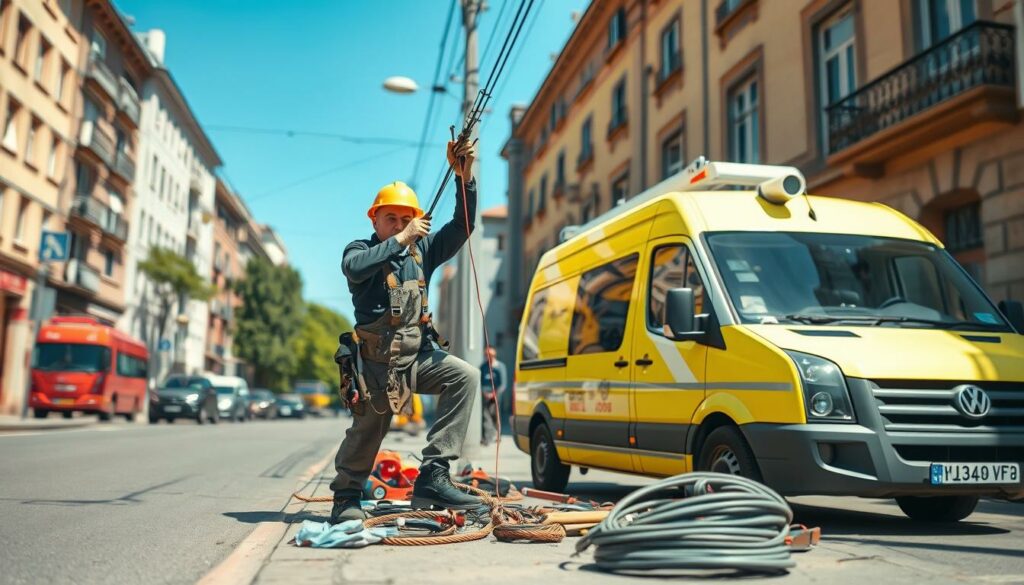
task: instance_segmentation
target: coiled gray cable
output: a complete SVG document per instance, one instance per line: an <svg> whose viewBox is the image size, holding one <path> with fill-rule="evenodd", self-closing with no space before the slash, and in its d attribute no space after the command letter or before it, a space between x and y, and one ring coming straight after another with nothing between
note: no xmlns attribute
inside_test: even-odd
<svg viewBox="0 0 1024 585"><path fill-rule="evenodd" d="M668 478L635 491L619 502L606 518L576 544L576 555L595 545L594 558L598 568L609 571L723 569L763 573L779 573L795 566L785 541L793 518L792 510L781 496L762 484L739 476L709 472L695 472ZM651 499L652 494L672 488L685 490L687 497L680 499Z"/></svg>

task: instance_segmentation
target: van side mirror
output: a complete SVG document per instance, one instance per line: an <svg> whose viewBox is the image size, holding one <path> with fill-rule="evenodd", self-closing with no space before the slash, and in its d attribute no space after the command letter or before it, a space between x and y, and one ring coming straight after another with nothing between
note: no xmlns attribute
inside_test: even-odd
<svg viewBox="0 0 1024 585"><path fill-rule="evenodd" d="M1013 300L1005 300L998 303L998 308L1018 333L1024 334L1024 306L1021 302Z"/></svg>
<svg viewBox="0 0 1024 585"><path fill-rule="evenodd" d="M693 288L675 288L667 291L666 306L667 333L672 340L692 340L702 335L703 331L695 331L694 296Z"/></svg>

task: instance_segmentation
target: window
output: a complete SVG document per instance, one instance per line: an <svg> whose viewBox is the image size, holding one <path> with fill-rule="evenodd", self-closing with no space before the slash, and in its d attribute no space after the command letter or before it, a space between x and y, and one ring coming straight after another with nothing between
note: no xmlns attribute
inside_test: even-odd
<svg viewBox="0 0 1024 585"><path fill-rule="evenodd" d="M581 127L581 151L578 163L589 161L593 156L592 125L592 115L585 119Z"/></svg>
<svg viewBox="0 0 1024 585"><path fill-rule="evenodd" d="M14 240L17 242L24 242L25 228L26 218L30 202L27 198L21 197L20 204L16 220L16 224Z"/></svg>
<svg viewBox="0 0 1024 585"><path fill-rule="evenodd" d="M95 173L92 167L87 163L76 161L76 189L78 194L87 196L91 194L94 189L95 179L96 181Z"/></svg>
<svg viewBox="0 0 1024 585"><path fill-rule="evenodd" d="M974 0L917 0L917 6L919 17L919 33L923 49L933 46L974 22L977 17Z"/></svg>
<svg viewBox="0 0 1024 585"><path fill-rule="evenodd" d="M116 366L118 375L126 377L143 378L147 378L147 366L144 360L128 355L124 353L118 352Z"/></svg>
<svg viewBox="0 0 1024 585"><path fill-rule="evenodd" d="M33 75L33 79L41 84L43 83L43 78L50 50L50 45L45 39L40 38L37 58L35 64Z"/></svg>
<svg viewBox="0 0 1024 585"><path fill-rule="evenodd" d="M559 119L559 104L557 101L551 105L549 116L549 125L550 131L554 131L558 123Z"/></svg>
<svg viewBox="0 0 1024 585"><path fill-rule="evenodd" d="M530 189L528 196L527 221L530 221L535 212L535 189Z"/></svg>
<svg viewBox="0 0 1024 585"><path fill-rule="evenodd" d="M609 126L609 132L615 130L627 122L626 83L625 75L614 88L612 95L612 117Z"/></svg>
<svg viewBox="0 0 1024 585"><path fill-rule="evenodd" d="M150 187L151 191L155 191L156 185L157 170L159 166L157 156L153 155L151 162L149 178L150 178Z"/></svg>
<svg viewBox="0 0 1024 585"><path fill-rule="evenodd" d="M662 144L661 160L662 166L662 180L681 171L684 167L685 156L684 156L683 133L681 129L667 138Z"/></svg>
<svg viewBox="0 0 1024 585"><path fill-rule="evenodd" d="M625 328L636 271L638 255L634 254L583 273L579 282L569 338L569 355L616 351L620 347L625 335Z"/></svg>
<svg viewBox="0 0 1024 585"><path fill-rule="evenodd" d="M17 120L20 109L20 105L12 99L9 99L7 111L7 115L4 133L2 141L2 146L9 151L16 154L18 149Z"/></svg>
<svg viewBox="0 0 1024 585"><path fill-rule="evenodd" d="M855 40L853 10L847 10L822 25L819 35L819 42L821 93L824 106L821 113L823 138L828 151L828 107L839 102L856 89L855 56Z"/></svg>
<svg viewBox="0 0 1024 585"><path fill-rule="evenodd" d="M964 206L945 212L945 235L944 242L948 250L953 253L975 248L981 247L983 244L979 202L974 202Z"/></svg>
<svg viewBox="0 0 1024 585"><path fill-rule="evenodd" d="M611 190L613 206L623 202L629 197L629 177L628 172L623 174L615 180L613 181Z"/></svg>
<svg viewBox="0 0 1024 585"><path fill-rule="evenodd" d="M56 180L57 178L57 164L61 142L58 136L54 135L52 139L51 147L48 158L46 172L48 178Z"/></svg>
<svg viewBox="0 0 1024 585"><path fill-rule="evenodd" d="M105 60L106 56L107 41L101 32L97 29L93 29L91 37L90 52L90 58L94 58L101 61Z"/></svg>
<svg viewBox="0 0 1024 585"><path fill-rule="evenodd" d="M647 321L649 329L658 333L663 333L666 322L666 304L667 292L674 288L691 288L694 292L694 304L695 314L703 314L704 300L704 288L693 258L685 245L675 244L655 249L652 259L651 276L649 283Z"/></svg>
<svg viewBox="0 0 1024 585"><path fill-rule="evenodd" d="M496 280L494 286L494 297L501 297L504 292L504 283L500 280Z"/></svg>
<svg viewBox="0 0 1024 585"><path fill-rule="evenodd" d="M104 249L103 252L105 262L104 263L104 275L108 277L113 277L115 260L115 256L113 251L109 249Z"/></svg>
<svg viewBox="0 0 1024 585"><path fill-rule="evenodd" d="M94 123L99 119L99 115L100 109L93 99L86 93L84 103L83 120Z"/></svg>
<svg viewBox="0 0 1024 585"><path fill-rule="evenodd" d="M128 142L127 137L123 130L119 127L115 127L116 143L116 153L121 154L127 152L128 148Z"/></svg>
<svg viewBox="0 0 1024 585"><path fill-rule="evenodd" d="M555 189L560 192L565 188L565 150L563 149L558 156L556 166L556 176Z"/></svg>
<svg viewBox="0 0 1024 585"><path fill-rule="evenodd" d="M539 213L544 211L546 207L547 191L547 174L545 173L541 178L537 211Z"/></svg>
<svg viewBox="0 0 1024 585"><path fill-rule="evenodd" d="M612 49L625 39L627 34L627 30L626 11L624 7L620 7L613 15L608 26L608 49Z"/></svg>
<svg viewBox="0 0 1024 585"><path fill-rule="evenodd" d="M68 77L70 74L70 67L66 61L61 57L61 66L56 81L54 92L54 97L59 104L63 104L65 102L65 98L64 94L65 88L68 84Z"/></svg>
<svg viewBox="0 0 1024 585"><path fill-rule="evenodd" d="M15 64L24 71L28 71L29 47L29 34L31 30L31 22L23 15L19 15L16 41L14 59Z"/></svg>
<svg viewBox="0 0 1024 585"><path fill-rule="evenodd" d="M758 85L756 78L752 77L746 81L739 84L729 93L728 109L729 117L729 155L731 161L739 163L760 163L759 142Z"/></svg>
<svg viewBox="0 0 1024 585"><path fill-rule="evenodd" d="M148 227L147 229L148 239L151 246L154 242L154 236L155 234L153 224L153 217L148 217Z"/></svg>
<svg viewBox="0 0 1024 585"><path fill-rule="evenodd" d="M159 196L160 200L164 199L165 190L166 186L166 168L161 167Z"/></svg>
<svg viewBox="0 0 1024 585"><path fill-rule="evenodd" d="M497 251L503 251L505 248L505 234L498 234L496 243Z"/></svg>
<svg viewBox="0 0 1024 585"><path fill-rule="evenodd" d="M42 123L33 117L27 135L25 157L25 164L35 167L37 145L36 144L36 139Z"/></svg>
<svg viewBox="0 0 1024 585"><path fill-rule="evenodd" d="M681 67L680 44L679 38L680 22L677 17L661 32L661 68L658 75L659 81L665 79Z"/></svg>
<svg viewBox="0 0 1024 585"><path fill-rule="evenodd" d="M549 294L550 292L550 287L535 292L530 305L525 330L523 333L523 338L521 356L522 361L538 359L540 355L539 341L541 334L541 328Z"/></svg>

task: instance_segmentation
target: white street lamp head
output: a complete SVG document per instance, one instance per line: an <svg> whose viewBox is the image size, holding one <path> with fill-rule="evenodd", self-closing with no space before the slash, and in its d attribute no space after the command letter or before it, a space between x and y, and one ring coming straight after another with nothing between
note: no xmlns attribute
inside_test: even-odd
<svg viewBox="0 0 1024 585"><path fill-rule="evenodd" d="M402 76L393 76L386 79L383 84L385 89L392 92L404 94L412 93L416 92L419 88L416 82L410 78Z"/></svg>

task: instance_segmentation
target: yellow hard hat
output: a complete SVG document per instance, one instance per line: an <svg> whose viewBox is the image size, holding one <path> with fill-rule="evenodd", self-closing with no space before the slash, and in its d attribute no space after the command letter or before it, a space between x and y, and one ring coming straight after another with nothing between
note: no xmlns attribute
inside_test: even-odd
<svg viewBox="0 0 1024 585"><path fill-rule="evenodd" d="M373 204L369 209L367 213L369 218L374 219L378 208L385 206L400 206L409 208L413 210L415 219L423 216L424 212L420 208L417 195L408 185L400 181L395 181L386 185L379 190Z"/></svg>

